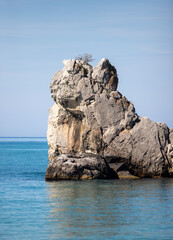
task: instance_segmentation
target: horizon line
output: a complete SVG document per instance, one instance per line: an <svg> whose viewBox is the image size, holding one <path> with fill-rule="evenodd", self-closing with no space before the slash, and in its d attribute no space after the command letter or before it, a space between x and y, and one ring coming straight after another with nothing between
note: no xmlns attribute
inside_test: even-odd
<svg viewBox="0 0 173 240"><path fill-rule="evenodd" d="M1 137L0 135L0 138L48 138L46 137L26 137L28 136L22 137L13 137L15 136L11 137Z"/></svg>

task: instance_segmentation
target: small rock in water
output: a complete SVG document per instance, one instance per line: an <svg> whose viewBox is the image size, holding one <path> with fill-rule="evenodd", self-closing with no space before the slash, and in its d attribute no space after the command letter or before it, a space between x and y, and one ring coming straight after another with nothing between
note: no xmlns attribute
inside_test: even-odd
<svg viewBox="0 0 173 240"><path fill-rule="evenodd" d="M99 156L97 156L93 154L87 154L69 155L65 155L63 154L58 156L52 161L49 164L46 171L46 177L45 175L46 180L77 180L82 179L80 180L89 179L111 179L118 178L116 172L111 169L104 159Z"/></svg>

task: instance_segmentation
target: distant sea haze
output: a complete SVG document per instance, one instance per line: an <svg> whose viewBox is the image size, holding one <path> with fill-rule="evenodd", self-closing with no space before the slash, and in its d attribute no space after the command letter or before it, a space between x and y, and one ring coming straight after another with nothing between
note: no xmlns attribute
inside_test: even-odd
<svg viewBox="0 0 173 240"><path fill-rule="evenodd" d="M42 141L47 141L47 138L45 137L0 137L0 142L5 141L9 141L7 142L13 141L17 142L18 141L23 141L21 142L28 141L26 142L33 141L31 142L37 141L41 142Z"/></svg>

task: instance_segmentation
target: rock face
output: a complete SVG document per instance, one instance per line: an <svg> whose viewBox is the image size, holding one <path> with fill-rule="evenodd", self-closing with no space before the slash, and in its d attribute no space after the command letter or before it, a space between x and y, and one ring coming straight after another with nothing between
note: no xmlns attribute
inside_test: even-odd
<svg viewBox="0 0 173 240"><path fill-rule="evenodd" d="M118 81L117 72L114 66L113 67L107 59L102 59L95 68L84 62L71 59L72 60L63 60L64 68L56 73L54 75L50 85L51 95L55 103L50 109L50 113L48 123L48 130L47 134L49 149L49 165L47 171L46 176L50 176L50 169L56 168L59 173L60 169L65 164L62 156L71 154L74 158L77 154L93 153L95 156L100 156L105 159L109 163L118 163L123 162L126 168L132 175L143 177L149 177L168 176L172 174L173 170L173 129L169 129L164 123L156 123L145 117L139 117L136 113L132 102L128 101L122 94L117 91ZM76 174L71 169L66 167L68 174L57 174L53 173L52 179L62 179L62 177L53 177L56 176L65 176L64 179L71 178L80 179L86 173L81 173L80 168ZM89 162L86 162L84 157L75 157L76 166L80 163L89 166ZM96 169L99 173L98 176L105 176L107 179L109 174L103 174L102 170ZM70 164L72 158L69 158L69 166ZM69 174L70 170L74 174Z"/></svg>
<svg viewBox="0 0 173 240"><path fill-rule="evenodd" d="M72 180L70 179L76 180L83 179L81 180L88 179L101 179L118 178L117 174L112 170L103 158L99 156L95 156L94 154L88 154L66 155L62 154L58 156L49 164L49 165L46 172L46 180Z"/></svg>

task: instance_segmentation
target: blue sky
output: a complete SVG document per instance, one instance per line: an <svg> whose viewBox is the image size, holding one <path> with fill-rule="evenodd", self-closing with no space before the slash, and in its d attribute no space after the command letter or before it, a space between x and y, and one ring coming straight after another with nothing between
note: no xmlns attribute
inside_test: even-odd
<svg viewBox="0 0 173 240"><path fill-rule="evenodd" d="M86 1L70 0L0 0L0 122L0 136L46 136L47 127L48 111L53 102L50 96L49 84L54 73L63 67L62 60L73 58L77 55L87 52L93 55L94 61L91 65L96 65L102 57L107 57L116 68L119 75L119 85L118 90L130 100L134 103L138 115L143 116L147 116L154 121L164 121L169 127L173 127L173 0L90 0Z"/></svg>

